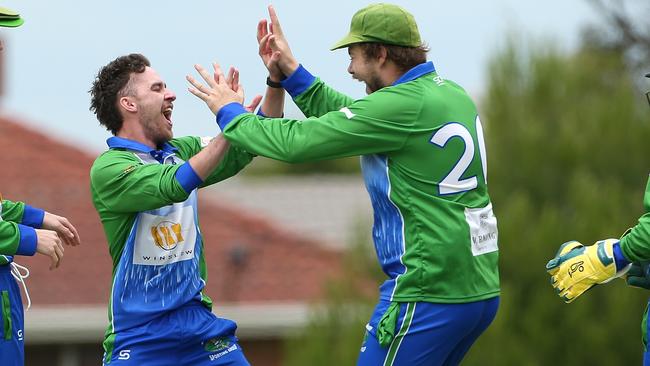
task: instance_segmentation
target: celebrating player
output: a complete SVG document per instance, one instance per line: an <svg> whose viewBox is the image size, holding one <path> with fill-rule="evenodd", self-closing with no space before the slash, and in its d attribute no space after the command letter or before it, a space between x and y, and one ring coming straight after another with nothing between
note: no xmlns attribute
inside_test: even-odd
<svg viewBox="0 0 650 366"><path fill-rule="evenodd" d="M601 240L590 246L584 246L576 241L570 241L561 245L555 258L548 262L546 269L551 276L551 282L558 294L566 303L570 303L595 285L606 283L627 273L626 280L629 285L650 289L650 269L648 263L650 259L650 179L648 180L644 200L644 207L646 212L639 220L638 224L624 233L620 239L611 239ZM643 318L642 326L644 350L644 366L650 366L650 351L648 347L648 306ZM650 104L650 91L646 95ZM645 76L650 78L650 73Z"/></svg>
<svg viewBox="0 0 650 366"><path fill-rule="evenodd" d="M176 97L142 54L130 54L114 60L100 70L90 92L92 96L91 107L101 124L114 134L107 141L109 149L98 157L91 168L91 189L93 202L103 224L113 262L113 279L109 307L110 322L104 340L104 365L135 365L142 366L175 365L248 365L235 336L236 325L233 321L216 317L211 311L212 300L203 292L207 275L203 250L204 242L198 224L197 189L225 179L235 174L251 161L253 155L229 145L223 138L172 137L172 114ZM226 82L243 97L243 90L238 87L238 74L232 74ZM253 109L259 102L259 96L249 108Z"/></svg>
<svg viewBox="0 0 650 366"><path fill-rule="evenodd" d="M79 234L74 226L65 218L25 204L2 199L0 194L0 307L2 311L0 317L3 325L0 329L0 365L7 366L24 366L24 315L20 289L15 281L20 281L24 287L29 308L31 304L24 279L30 275L26 268L15 263L14 256L31 256L37 253L50 257L51 261L50 269L58 268L62 260L64 249L63 244L75 246L80 244ZM0 27L17 27L25 23L19 14L6 8L0 8ZM0 40L0 52L4 50Z"/></svg>
<svg viewBox="0 0 650 366"><path fill-rule="evenodd" d="M271 27L266 30L266 20L259 24L260 53L270 72L268 86L284 88L308 118L304 120L260 117L245 110L240 96L230 90L222 77L215 80L201 67L196 67L205 83L188 76L192 93L204 101L215 115L227 140L256 154L288 162L301 162L360 155L364 179L374 208L373 238L378 259L388 279L380 288L380 298L367 326L367 334L357 365L457 365L474 342L493 320L499 304L497 225L487 189L486 155L482 129L474 103L460 86L438 75L432 63L426 61L427 48L422 44L416 22L411 14L396 5L375 4L360 10L353 16L349 33L332 49L347 48L351 59L348 70L352 77L365 83L368 96L356 101L336 91L308 72L293 56L273 8L269 7ZM285 79L277 81L274 67L278 67ZM265 110L267 116L280 117Z"/></svg>

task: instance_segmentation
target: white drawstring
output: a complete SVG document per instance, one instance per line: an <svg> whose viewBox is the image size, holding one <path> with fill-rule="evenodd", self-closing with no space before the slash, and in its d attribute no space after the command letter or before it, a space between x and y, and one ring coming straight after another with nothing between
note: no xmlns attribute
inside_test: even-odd
<svg viewBox="0 0 650 366"><path fill-rule="evenodd" d="M28 311L31 306L31 301L26 284L25 283L24 279L28 278L30 273L29 269L14 262L10 262L11 270L11 274L16 280L22 284L23 289L24 289L28 304L27 307ZM25 272L21 274L21 270Z"/></svg>

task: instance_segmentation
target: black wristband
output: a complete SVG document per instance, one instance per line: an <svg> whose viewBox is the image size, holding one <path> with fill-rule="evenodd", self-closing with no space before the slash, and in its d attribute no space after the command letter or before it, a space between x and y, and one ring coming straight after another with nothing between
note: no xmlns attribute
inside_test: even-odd
<svg viewBox="0 0 650 366"><path fill-rule="evenodd" d="M271 78L267 76L266 82L267 86L271 87L272 88L283 88L282 84L280 82L276 82L270 79Z"/></svg>

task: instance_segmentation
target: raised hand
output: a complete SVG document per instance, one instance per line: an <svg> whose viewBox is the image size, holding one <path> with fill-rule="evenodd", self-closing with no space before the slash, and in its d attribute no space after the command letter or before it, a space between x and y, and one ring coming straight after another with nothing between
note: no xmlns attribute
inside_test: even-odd
<svg viewBox="0 0 650 366"><path fill-rule="evenodd" d="M258 24L257 33L257 39L259 48L258 53L269 73L269 76L272 81L278 82L285 78L285 76L279 67L278 63L280 56L280 52L275 52L270 48L269 39L272 34L272 24L271 27L271 31L269 31L269 25L266 19L262 19Z"/></svg>
<svg viewBox="0 0 650 366"><path fill-rule="evenodd" d="M239 82L239 71L235 68L231 67L228 74L226 78L226 84L241 97L242 100L245 100L243 88ZM247 111L253 113L254 111L260 103L262 99L262 95L256 95L248 106L243 106ZM220 70L219 64L213 63L213 67L215 71L214 78L216 81L218 77L217 70Z"/></svg>
<svg viewBox="0 0 650 366"><path fill-rule="evenodd" d="M274 53L278 52L277 61L278 66L284 75L289 76L298 68L299 64L293 55L285 37L278 18L273 6L269 6L268 8L270 20L271 22L269 26L270 28L268 40L269 47ZM258 32L259 30L259 24L258 26Z"/></svg>
<svg viewBox="0 0 650 366"><path fill-rule="evenodd" d="M216 115L224 105L235 102L242 104L244 100L243 95L243 90L232 91L232 83L229 85L218 63L213 63L214 75L212 76L200 65L195 65L195 68L207 85L201 83L189 74L186 78L193 87L187 88L190 92L205 102L209 109Z"/></svg>
<svg viewBox="0 0 650 366"><path fill-rule="evenodd" d="M37 253L45 255L51 258L50 270L52 270L59 267L64 253L64 248L61 240L57 232L50 230L36 229L37 239Z"/></svg>
<svg viewBox="0 0 650 366"><path fill-rule="evenodd" d="M64 244L69 245L75 246L81 243L79 235L77 229L71 224L67 218L50 213L46 211L43 219L42 228L45 229L55 231Z"/></svg>

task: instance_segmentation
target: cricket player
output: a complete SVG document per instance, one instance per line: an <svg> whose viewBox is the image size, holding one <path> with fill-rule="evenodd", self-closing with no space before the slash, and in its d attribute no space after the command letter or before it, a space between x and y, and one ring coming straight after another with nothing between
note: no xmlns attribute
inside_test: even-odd
<svg viewBox="0 0 650 366"><path fill-rule="evenodd" d="M204 81L188 76L192 93L204 101L215 115L226 140L255 154L289 162L303 162L360 155L364 180L374 209L373 240L380 265L388 278L379 289L379 301L366 327L367 331L357 365L458 365L474 342L493 320L499 304L498 247L497 223L487 189L486 151L481 124L474 103L460 86L438 74L432 62L426 60L427 48L423 45L414 17L401 7L388 4L374 4L360 10L353 16L349 33L333 49L347 48L350 58L349 72L353 78L365 83L368 96L355 100L334 90L297 62L289 48L274 10L270 7L271 28L264 31L265 20L258 27L258 37L264 61L269 69L268 86L285 88L308 119L264 118L246 111L239 96L229 90L222 77L215 81L202 67L196 67ZM285 79L272 80L277 66Z"/></svg>
<svg viewBox="0 0 650 366"><path fill-rule="evenodd" d="M650 255L650 178L646 187L644 199L645 214L640 217L638 224L624 233L620 239L609 239L601 240L590 246L585 246L576 241L570 241L561 245L556 256L547 263L546 269L551 276L551 282L558 294L566 303L570 303L595 285L607 283L615 278L625 276L626 280L629 285L650 289L650 269L649 265ZM650 351L648 347L648 312L649 302L644 314L642 324L642 338L644 346L644 366L650 366ZM646 95L650 105L650 91ZM650 78L650 73L645 76Z"/></svg>
<svg viewBox="0 0 650 366"><path fill-rule="evenodd" d="M91 108L101 124L115 135L107 140L108 149L96 159L90 171L92 199L104 228L113 262L113 278L109 303L109 323L104 342L104 365L170 366L193 365L248 365L235 336L236 325L233 321L216 317L211 311L212 301L203 291L207 276L203 250L204 241L199 227L197 189L210 185L234 175L250 162L253 155L241 149L232 147L223 138L173 137L172 126L175 96L142 54L132 54L116 58L100 70L91 88ZM238 91L238 75L232 75L227 82ZM249 108L253 109L262 97L258 97Z"/></svg>
<svg viewBox="0 0 650 366"><path fill-rule="evenodd" d="M31 302L24 279L29 276L29 272L26 268L15 263L14 256L32 256L37 253L51 257L51 263L50 270L56 268L60 265L64 250L63 244L74 246L80 244L79 234L74 226L65 218L28 205L22 202L15 202L4 200L0 194L0 322L0 365L7 366L24 366L24 316L22 300L19 287L15 281L20 281L24 288L29 308ZM23 24L24 20L16 12L0 7L0 27L17 27ZM3 52L3 46L0 40L0 52Z"/></svg>

